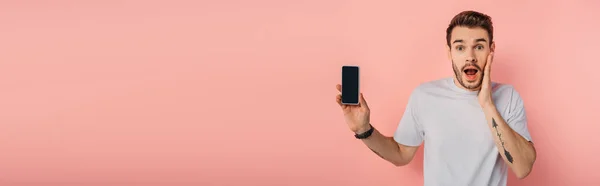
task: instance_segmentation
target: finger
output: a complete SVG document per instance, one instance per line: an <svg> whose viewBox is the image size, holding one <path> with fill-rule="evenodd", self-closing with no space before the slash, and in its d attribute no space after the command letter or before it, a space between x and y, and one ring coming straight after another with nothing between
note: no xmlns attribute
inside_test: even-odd
<svg viewBox="0 0 600 186"><path fill-rule="evenodd" d="M341 96L339 93L336 97L336 101L340 106L344 106L343 105L341 102Z"/></svg>
<svg viewBox="0 0 600 186"><path fill-rule="evenodd" d="M365 99L364 98L363 94L361 93L360 92L359 101L359 102L362 108L363 107L368 108L368 106Z"/></svg>
<svg viewBox="0 0 600 186"><path fill-rule="evenodd" d="M341 85L339 84L337 84L336 87L337 90L341 92Z"/></svg>

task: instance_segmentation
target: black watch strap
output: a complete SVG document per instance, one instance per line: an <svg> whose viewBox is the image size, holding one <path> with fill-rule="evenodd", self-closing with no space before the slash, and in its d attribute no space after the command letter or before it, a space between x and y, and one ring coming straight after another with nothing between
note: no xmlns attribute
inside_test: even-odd
<svg viewBox="0 0 600 186"><path fill-rule="evenodd" d="M370 137L374 130L374 128L370 123L369 125L370 129L367 131L363 133L359 134L355 134L355 137L358 139L364 139Z"/></svg>

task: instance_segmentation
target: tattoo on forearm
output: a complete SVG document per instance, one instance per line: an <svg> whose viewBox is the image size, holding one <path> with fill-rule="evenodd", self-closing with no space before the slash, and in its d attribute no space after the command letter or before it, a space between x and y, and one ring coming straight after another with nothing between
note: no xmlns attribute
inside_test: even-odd
<svg viewBox="0 0 600 186"><path fill-rule="evenodd" d="M498 130L497 126L498 126L494 119L495 118L492 118L492 122L493 128L495 128L503 149L504 151L505 156L510 163L513 163L513 158L511 154L507 151L504 145L504 141L502 140L501 135Z"/></svg>

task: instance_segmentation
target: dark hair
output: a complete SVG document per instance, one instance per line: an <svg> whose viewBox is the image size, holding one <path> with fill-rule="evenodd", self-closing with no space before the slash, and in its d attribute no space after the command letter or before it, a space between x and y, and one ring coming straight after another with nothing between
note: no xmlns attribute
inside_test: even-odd
<svg viewBox="0 0 600 186"><path fill-rule="evenodd" d="M479 27L485 29L488 33L490 41L488 42L491 46L493 39L493 29L491 17L485 14L475 11L468 10L470 11L465 11L461 12L455 16L454 16L449 25L446 31L446 35L447 45L450 46L450 42L452 30L457 26L465 26L469 28Z"/></svg>

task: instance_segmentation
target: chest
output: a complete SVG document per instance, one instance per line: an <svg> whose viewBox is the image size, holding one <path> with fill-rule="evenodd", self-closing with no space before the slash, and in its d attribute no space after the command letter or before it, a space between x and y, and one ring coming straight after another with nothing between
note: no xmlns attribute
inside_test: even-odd
<svg viewBox="0 0 600 186"><path fill-rule="evenodd" d="M476 99L442 99L423 105L420 109L426 110L426 115L419 116L421 121L425 135L425 141L427 146L444 151L454 151L460 149L470 151L484 151L494 147L495 143L489 126L482 108L481 108Z"/></svg>

